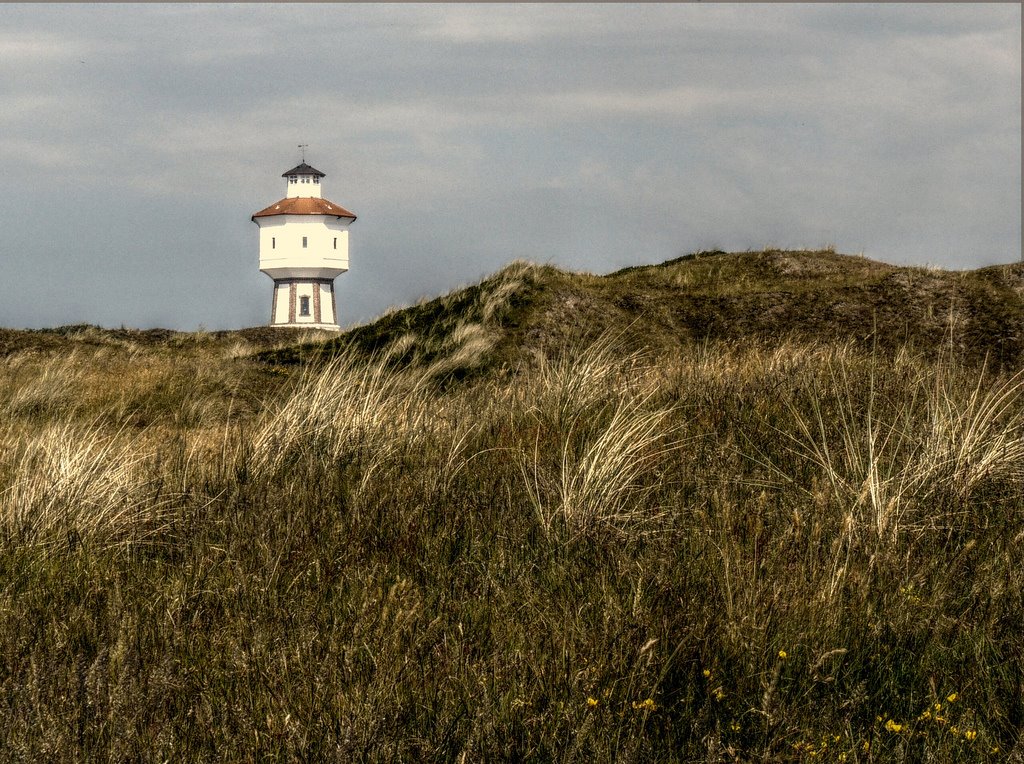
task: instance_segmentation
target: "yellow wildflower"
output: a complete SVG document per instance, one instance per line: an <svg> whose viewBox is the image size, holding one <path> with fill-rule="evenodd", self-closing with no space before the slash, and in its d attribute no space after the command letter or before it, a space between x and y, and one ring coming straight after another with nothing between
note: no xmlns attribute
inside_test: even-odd
<svg viewBox="0 0 1024 764"><path fill-rule="evenodd" d="M951 703L955 702L958 698L958 693L954 692L949 695L946 697L947 702Z"/></svg>
<svg viewBox="0 0 1024 764"><path fill-rule="evenodd" d="M788 656L787 651L783 650L779 650L778 655L779 658L785 660Z"/></svg>
<svg viewBox="0 0 1024 764"><path fill-rule="evenodd" d="M725 696L725 692L720 688L716 688L713 693L716 700L721 701Z"/></svg>
<svg viewBox="0 0 1024 764"><path fill-rule="evenodd" d="M709 669L704 669L702 673L705 678L710 678L712 673Z"/></svg>
<svg viewBox="0 0 1024 764"><path fill-rule="evenodd" d="M885 728L890 731L895 733L899 733L903 729L903 725L896 723L894 720L890 719L885 722Z"/></svg>
<svg viewBox="0 0 1024 764"><path fill-rule="evenodd" d="M739 723L735 721L734 721L730 723L730 730L734 732L738 732L742 729Z"/></svg>
<svg viewBox="0 0 1024 764"><path fill-rule="evenodd" d="M918 717L920 721L921 720L925 720L925 721L931 718L931 712L930 710L926 710Z"/></svg>
<svg viewBox="0 0 1024 764"><path fill-rule="evenodd" d="M937 702L938 703L935 703L933 707L936 712L941 711L942 709L942 704Z"/></svg>
<svg viewBox="0 0 1024 764"><path fill-rule="evenodd" d="M596 707L599 705L599 701L596 698L588 696L586 702L588 707Z"/></svg>
<svg viewBox="0 0 1024 764"><path fill-rule="evenodd" d="M959 734L959 728L956 726L952 726L950 729L950 733L955 736Z"/></svg>
<svg viewBox="0 0 1024 764"><path fill-rule="evenodd" d="M637 710L652 711L656 709L656 705L652 698L648 698L640 702L633 702L632 707Z"/></svg>
<svg viewBox="0 0 1024 764"><path fill-rule="evenodd" d="M973 741L976 738L977 734L976 730L965 730L964 734L964 738L969 741Z"/></svg>

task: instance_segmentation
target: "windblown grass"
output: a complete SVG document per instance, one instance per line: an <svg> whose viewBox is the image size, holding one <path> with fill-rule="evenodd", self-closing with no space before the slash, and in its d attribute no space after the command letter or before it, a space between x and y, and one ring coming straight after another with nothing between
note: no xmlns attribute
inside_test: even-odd
<svg viewBox="0 0 1024 764"><path fill-rule="evenodd" d="M257 473L272 476L284 465L302 458L320 460L324 466L343 461L356 451L371 452L378 456L401 447L403 437L414 436L422 423L428 407L422 376L393 370L384 358L365 363L359 363L351 352L343 352L321 367L306 372L299 379L295 390L279 407L268 412L258 426L252 441L252 464Z"/></svg>
<svg viewBox="0 0 1024 764"><path fill-rule="evenodd" d="M929 525L955 523L955 519L935 510L955 499L955 511L961 511L986 484L1019 485L1024 474L1024 412L1019 405L1024 385L1023 373L992 382L981 372L965 380L965 373L947 364L902 368L903 382L892 401L880 402L873 366L866 381L852 381L849 368L828 363L827 389L816 388L810 400L809 416L793 408L794 433L779 432L793 441L796 452L813 462L827 478L836 502L849 508L849 530L866 529L881 543L897 543L903 531L919 531Z"/></svg>
<svg viewBox="0 0 1024 764"><path fill-rule="evenodd" d="M49 425L38 432L6 444L4 471L8 476L5 488L0 495L0 520L3 524L3 537L12 545L72 546L82 539L101 544L125 540L136 541L159 525L161 503L147 484L145 464L153 456L136 451L136 443L119 433L109 434L95 424L66 423L62 425Z"/></svg>
<svg viewBox="0 0 1024 764"><path fill-rule="evenodd" d="M571 421L562 448L561 467L553 489L543 490L534 465L532 475L528 465L522 466L529 494L546 533L552 534L558 527L570 533L587 532L598 526L614 528L631 535L636 534L643 523L652 521L663 514L659 507L652 507L649 501L654 486L642 487L641 480L666 449L661 444L666 435L664 425L671 412L667 410L644 410L643 401L628 400L616 405L604 427L581 446L573 442L578 421Z"/></svg>
<svg viewBox="0 0 1024 764"><path fill-rule="evenodd" d="M1024 711L1019 658L1024 650L1024 403L1021 377L909 351L873 354L852 344L707 342L672 354L623 346L621 334L460 379L491 348L486 319L508 309L536 273L525 267L464 298L477 310L429 341L410 333L368 355L362 345L291 372L247 361L237 338L197 337L177 346L137 343L80 351L68 362L24 354L2 366L3 451L0 467L0 760L635 761L999 761L1018 755Z"/></svg>

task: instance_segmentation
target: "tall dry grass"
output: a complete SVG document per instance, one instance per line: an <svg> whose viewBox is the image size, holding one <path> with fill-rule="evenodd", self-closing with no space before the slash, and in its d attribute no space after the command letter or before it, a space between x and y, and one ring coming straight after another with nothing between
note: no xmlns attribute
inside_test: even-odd
<svg viewBox="0 0 1024 764"><path fill-rule="evenodd" d="M298 378L294 390L277 406L267 411L258 423L252 438L252 467L258 475L271 476L287 464L301 458L313 459L327 465L358 453L371 454L379 461L402 447L407 438L413 437L424 421L427 409L426 374L395 370L385 357L362 362L352 350L342 352L322 366L308 369Z"/></svg>
<svg viewBox="0 0 1024 764"><path fill-rule="evenodd" d="M573 441L578 421L570 421L562 447L560 470L548 486L538 473L540 459L535 449L532 460L521 459L521 467L532 504L546 533L551 535L563 530L569 534L586 533L601 527L610 528L630 536L640 533L665 514L663 509L650 501L654 488L642 480L670 447L663 444L671 432L666 424L671 412L665 409L646 410L643 400L628 400L615 406L605 426L581 446Z"/></svg>
<svg viewBox="0 0 1024 764"><path fill-rule="evenodd" d="M923 365L907 370L895 400L880 402L873 368L868 375L865 397L862 380L852 380L849 366L827 362L827 389L815 387L807 414L791 407L795 431L781 434L791 439L796 451L819 468L827 480L835 500L847 509L849 531L869 531L879 542L896 544L902 533L951 522L948 515L934 511L938 494L953 494L963 506L983 484L997 480L1020 486L1024 461L1024 410L1020 405L1024 379L1021 373L991 382L983 369L970 372L947 365Z"/></svg>
<svg viewBox="0 0 1024 764"><path fill-rule="evenodd" d="M459 382L436 358L410 353L415 337L370 360L351 350L324 364L291 371L254 365L208 339L166 357L162 348L103 359L102 374L84 356L68 378L71 405L6 406L0 478L0 760L228 760L873 761L998 761L1017 754L1024 711L1020 669L1024 612L1020 379L906 354L873 356L849 346L709 344L670 356L627 353L607 335L592 345ZM47 374L41 359L5 370L3 400L46 400L46 388L19 394ZM477 329L456 331L447 352L472 346ZM100 395L113 368L123 379L117 394Z"/></svg>
<svg viewBox="0 0 1024 764"><path fill-rule="evenodd" d="M516 380L517 397L510 400L510 413L523 415L537 423L533 449L521 448L516 458L532 505L547 536L561 537L605 528L633 534L649 528L665 513L648 501L651 492L648 478L653 475L659 459L675 446L669 442L677 426L671 423L672 409L655 403L655 368L642 352L621 352L618 334L604 333L587 345L571 348L555 359L543 358ZM547 466L541 455L541 438L555 446L560 458Z"/></svg>
<svg viewBox="0 0 1024 764"><path fill-rule="evenodd" d="M121 434L110 434L94 424L65 423L47 426L28 436L21 434L12 442L10 435L4 449L3 471L7 478L0 496L0 520L5 538L15 544L62 546L84 540L94 543L106 544L128 539L137 541L157 531L161 517L161 501L154 497L151 485L152 476L147 464L154 455L137 452L135 442Z"/></svg>

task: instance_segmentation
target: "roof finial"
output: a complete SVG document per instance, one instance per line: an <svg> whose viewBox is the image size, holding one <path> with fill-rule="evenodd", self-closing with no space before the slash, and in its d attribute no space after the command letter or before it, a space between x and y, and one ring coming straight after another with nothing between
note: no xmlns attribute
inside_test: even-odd
<svg viewBox="0 0 1024 764"><path fill-rule="evenodd" d="M305 162L305 150L308 146L308 144L299 144L298 148L299 147L301 151L301 160L304 165Z"/></svg>

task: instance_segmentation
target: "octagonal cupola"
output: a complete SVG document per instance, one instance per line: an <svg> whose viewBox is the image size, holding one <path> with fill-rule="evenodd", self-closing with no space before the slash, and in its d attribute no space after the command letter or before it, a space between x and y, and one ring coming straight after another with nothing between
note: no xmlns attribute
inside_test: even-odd
<svg viewBox="0 0 1024 764"><path fill-rule="evenodd" d="M281 175L287 179L287 193L286 198L322 198L320 179L326 175L304 162Z"/></svg>

